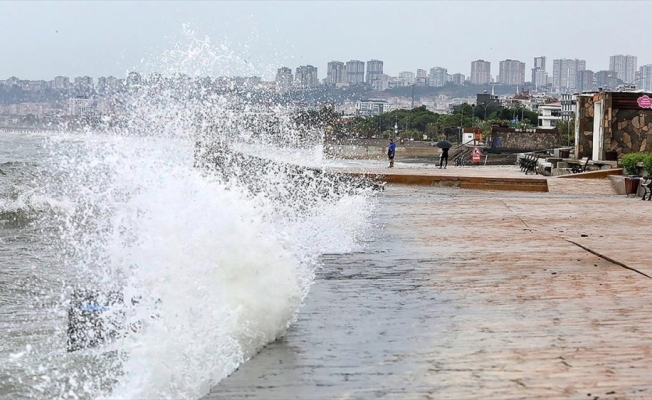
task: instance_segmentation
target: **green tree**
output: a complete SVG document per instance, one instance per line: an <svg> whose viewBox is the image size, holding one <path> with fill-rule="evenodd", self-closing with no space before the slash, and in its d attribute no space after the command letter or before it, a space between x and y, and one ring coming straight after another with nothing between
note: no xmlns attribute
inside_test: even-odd
<svg viewBox="0 0 652 400"><path fill-rule="evenodd" d="M575 116L568 121L563 121L565 120L560 121L557 125L557 129L559 130L562 143L567 146L571 146L575 141Z"/></svg>
<svg viewBox="0 0 652 400"><path fill-rule="evenodd" d="M426 126L426 130L425 132L426 134L431 140L436 138L438 134L438 128L436 123L430 123Z"/></svg>
<svg viewBox="0 0 652 400"><path fill-rule="evenodd" d="M422 138L423 132L414 129L410 129L403 132L403 137L407 139L421 140Z"/></svg>

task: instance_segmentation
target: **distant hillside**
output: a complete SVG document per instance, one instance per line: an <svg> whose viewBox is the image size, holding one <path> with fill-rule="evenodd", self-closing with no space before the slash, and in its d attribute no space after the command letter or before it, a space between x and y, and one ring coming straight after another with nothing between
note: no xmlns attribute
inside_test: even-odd
<svg viewBox="0 0 652 400"><path fill-rule="evenodd" d="M492 89L492 85L471 85L465 86L448 85L441 87L414 87L414 94L416 99L423 97L431 97L440 95L444 95L450 98L455 98L472 97L479 93L487 92L491 93ZM372 95L383 98L390 97L406 97L410 98L412 95L412 87L403 87L386 90L382 92L373 92ZM496 95L506 95L516 93L517 86L494 85L494 91ZM523 89L519 86L518 91Z"/></svg>
<svg viewBox="0 0 652 400"><path fill-rule="evenodd" d="M405 87L389 89L384 91L373 91L364 87L359 86L353 87L336 89L323 87L300 90L278 96L281 103L294 103L298 102L313 103L322 103L326 102L341 103L345 101L355 101L363 99L387 99L393 97L400 97L411 98L413 89L412 87ZM470 85L466 86L449 85L441 87L414 87L414 96L417 101L422 98L444 95L450 98L458 98L473 97L477 94L487 91L489 94L492 90L491 85ZM518 88L520 92L523 88L514 86L494 85L494 93L497 95L507 95L516 93Z"/></svg>

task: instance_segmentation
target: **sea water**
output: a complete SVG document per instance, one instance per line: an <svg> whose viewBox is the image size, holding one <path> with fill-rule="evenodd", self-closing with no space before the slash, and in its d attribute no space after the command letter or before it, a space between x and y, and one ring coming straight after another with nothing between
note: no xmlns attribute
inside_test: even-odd
<svg viewBox="0 0 652 400"><path fill-rule="evenodd" d="M202 117L220 114L219 126L229 125L229 141L252 133L237 124L238 116L225 98L198 101L176 97L180 90L135 93L125 98L130 109L122 111L127 123L116 129L0 134L0 335L0 398L198 398L264 346L282 336L295 320L310 289L321 254L355 251L369 231L369 218L375 204L370 191L357 191L328 199L306 190L295 204L279 204L283 199L267 196L264 191L254 194L235 183L193 168L198 109ZM138 299L137 304L123 307L127 322L138 322L142 327L102 346L67 353L67 314L73 289L119 290L127 299ZM307 152L314 165L322 144L316 143ZM255 121L256 109L248 108ZM260 175L274 171L252 171Z"/></svg>

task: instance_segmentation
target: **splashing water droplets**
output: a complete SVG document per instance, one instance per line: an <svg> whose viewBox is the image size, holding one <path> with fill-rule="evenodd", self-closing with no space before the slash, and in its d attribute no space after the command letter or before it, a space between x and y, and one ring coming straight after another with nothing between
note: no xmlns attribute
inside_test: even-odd
<svg viewBox="0 0 652 400"><path fill-rule="evenodd" d="M246 187L242 180L229 179L193 167L196 138L210 136L206 146L237 142L244 148L261 148L279 152L290 145L305 147L293 161L321 162L321 135L296 128L285 108L269 105L256 86L242 83L228 85L205 76L243 62L226 44L213 45L208 37L199 40L188 26L183 26L185 40L147 66L163 73L150 76L146 84L136 84L118 101L111 125L101 127L102 132L54 137L49 140L51 177L43 189L67 210L50 216L58 225L53 245L57 250L62 289L61 303L51 309L65 321L73 287L119 292L123 299L106 314L121 321L114 338L97 347L70 353L65 352L66 328L62 325L48 342L15 354L13 363L24 370L24 382L31 380L31 397L94 398L198 398L269 342L281 336L293 322L313 280L320 253L353 251L366 230L372 203L367 191L345 192L336 197L324 195L324 188L308 180L305 187L282 186L289 178L285 169L272 166L257 170L233 162L227 169L234 176L255 175L258 187Z"/></svg>

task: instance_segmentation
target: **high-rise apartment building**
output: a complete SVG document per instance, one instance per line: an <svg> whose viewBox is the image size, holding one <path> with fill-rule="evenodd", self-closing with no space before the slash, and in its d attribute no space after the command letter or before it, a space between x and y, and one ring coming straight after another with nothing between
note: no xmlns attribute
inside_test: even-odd
<svg viewBox="0 0 652 400"><path fill-rule="evenodd" d="M54 89L68 89L70 85L70 80L68 77L62 76L58 76L54 78Z"/></svg>
<svg viewBox="0 0 652 400"><path fill-rule="evenodd" d="M540 88L548 85L549 76L547 72L541 69L535 68L537 69L533 69L533 75L532 82L535 86L536 88Z"/></svg>
<svg viewBox="0 0 652 400"><path fill-rule="evenodd" d="M471 63L471 73L470 80L471 84L478 85L484 85L490 83L491 79L491 63L487 61L482 60L478 60Z"/></svg>
<svg viewBox="0 0 652 400"><path fill-rule="evenodd" d="M619 82L616 71L603 70L595 73L594 76L594 80L596 88L609 89L614 89L618 86Z"/></svg>
<svg viewBox="0 0 652 400"><path fill-rule="evenodd" d="M639 70L639 80L637 86L640 90L641 89L648 91L652 91L652 64L648 64L640 67Z"/></svg>
<svg viewBox="0 0 652 400"><path fill-rule="evenodd" d="M74 89L78 95L89 95L94 89L94 85L93 78L88 76L82 77L76 77L74 80Z"/></svg>
<svg viewBox="0 0 652 400"><path fill-rule="evenodd" d="M576 88L574 88L578 91L590 91L594 90L594 72L590 70L582 70L577 72L576 84Z"/></svg>
<svg viewBox="0 0 652 400"><path fill-rule="evenodd" d="M373 80L371 84L372 90L377 91L383 91L388 89L389 87L390 79L389 75L383 74L378 78Z"/></svg>
<svg viewBox="0 0 652 400"><path fill-rule="evenodd" d="M311 65L307 65L305 66L300 66L296 68L295 81L299 86L304 87L315 87L319 85L318 74L317 68Z"/></svg>
<svg viewBox="0 0 652 400"><path fill-rule="evenodd" d="M451 82L455 85L464 85L465 83L465 75L460 73L456 73L451 75Z"/></svg>
<svg viewBox="0 0 652 400"><path fill-rule="evenodd" d="M417 71L415 81L415 85L418 86L422 87L427 85L427 79L428 79L427 75L427 71L423 69L417 69Z"/></svg>
<svg viewBox="0 0 652 400"><path fill-rule="evenodd" d="M428 86L437 87L441 87L446 85L448 73L446 68L438 67L432 67L428 76Z"/></svg>
<svg viewBox="0 0 652 400"><path fill-rule="evenodd" d="M545 55L540 57L534 57L534 66L532 69L532 76L531 81L536 87L545 86L547 83L547 77L548 75L546 71L546 59Z"/></svg>
<svg viewBox="0 0 652 400"><path fill-rule="evenodd" d="M107 91L107 78L105 77L100 77L97 79L97 83L96 88L97 92L101 94L105 94Z"/></svg>
<svg viewBox="0 0 652 400"><path fill-rule="evenodd" d="M515 60L508 59L499 62L499 82L502 84L514 86L522 86L525 81L525 63Z"/></svg>
<svg viewBox="0 0 652 400"><path fill-rule="evenodd" d="M399 78L400 80L404 80L408 85L411 85L415 83L415 73L408 71L404 71L399 73Z"/></svg>
<svg viewBox="0 0 652 400"><path fill-rule="evenodd" d="M289 90L292 85L294 81L292 71L289 67L282 67L277 70L276 78L275 76L275 82L277 86L278 90L283 91Z"/></svg>
<svg viewBox="0 0 652 400"><path fill-rule="evenodd" d="M112 76L110 76L106 78L106 86L108 91L115 91L119 89L119 81L116 77Z"/></svg>
<svg viewBox="0 0 652 400"><path fill-rule="evenodd" d="M383 61L373 59L368 61L366 67L367 71L366 72L366 84L372 85L374 80L381 80L383 75Z"/></svg>
<svg viewBox="0 0 652 400"><path fill-rule="evenodd" d="M577 75L578 71L586 70L586 61L577 59L557 59L553 61L553 89L560 91L572 91L577 89Z"/></svg>
<svg viewBox="0 0 652 400"><path fill-rule="evenodd" d="M630 84L635 83L636 78L637 66L637 57L629 55L615 55L610 57L610 65L609 69L616 72L617 78L621 80L626 84Z"/></svg>
<svg viewBox="0 0 652 400"><path fill-rule="evenodd" d="M346 63L346 82L355 85L364 84L364 76L365 66L364 62L357 60L351 60Z"/></svg>
<svg viewBox="0 0 652 400"><path fill-rule="evenodd" d="M326 84L330 86L335 86L339 84L345 83L346 79L346 75L345 64L342 62L336 61L332 61L327 64L327 73Z"/></svg>

